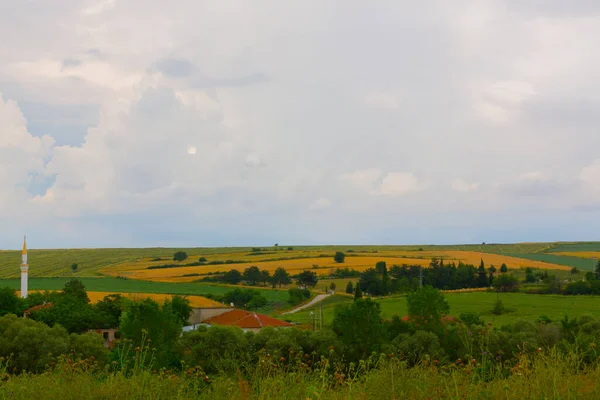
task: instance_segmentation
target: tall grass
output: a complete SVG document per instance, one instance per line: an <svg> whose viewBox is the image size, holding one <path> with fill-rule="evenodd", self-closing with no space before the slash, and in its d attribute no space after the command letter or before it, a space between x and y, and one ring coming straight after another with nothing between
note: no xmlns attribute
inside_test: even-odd
<svg viewBox="0 0 600 400"><path fill-rule="evenodd" d="M76 361L63 357L55 367L40 375L25 374L17 376L8 376L0 363L0 398L23 399L207 399L431 399L471 399L492 398L513 399L600 398L600 368L597 362L585 368L576 353L564 354L555 350L520 356L513 364L490 363L487 367L480 362L460 362L439 366L432 362L424 362L409 369L405 362L383 355L377 356L356 366L354 373L347 376L326 360L314 369L287 369L280 363L263 358L249 373L208 377L198 368L184 368L181 372L153 371L148 358L142 361L141 356L147 349L134 351L140 358L131 368L115 368L108 366L101 370L88 360Z"/></svg>

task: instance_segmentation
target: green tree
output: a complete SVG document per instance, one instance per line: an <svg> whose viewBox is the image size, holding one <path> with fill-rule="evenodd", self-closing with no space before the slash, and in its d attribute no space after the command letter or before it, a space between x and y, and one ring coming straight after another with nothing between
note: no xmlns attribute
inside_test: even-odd
<svg viewBox="0 0 600 400"><path fill-rule="evenodd" d="M63 295L69 296L73 296L84 302L89 303L89 298L86 290L84 284L80 280L76 279L71 279L66 282L64 287L62 291Z"/></svg>
<svg viewBox="0 0 600 400"><path fill-rule="evenodd" d="M245 269L243 273L243 277L247 284L252 285L256 285L262 278L261 272L257 266L252 266L250 267Z"/></svg>
<svg viewBox="0 0 600 400"><path fill-rule="evenodd" d="M359 284L358 283L355 285L354 300L355 301L362 299L362 292Z"/></svg>
<svg viewBox="0 0 600 400"><path fill-rule="evenodd" d="M21 298L17 295L15 290L11 288L7 287L2 287L0 290L0 316L8 314L13 314L21 316L26 307L26 302Z"/></svg>
<svg viewBox="0 0 600 400"><path fill-rule="evenodd" d="M207 258L205 257L200 257L199 260L200 263L204 263L207 262Z"/></svg>
<svg viewBox="0 0 600 400"><path fill-rule="evenodd" d="M519 283L518 279L514 275L510 274L502 274L495 278L493 284L496 289L497 290L502 292L515 291L518 289Z"/></svg>
<svg viewBox="0 0 600 400"><path fill-rule="evenodd" d="M98 328L116 328L118 327L124 304L124 298L119 294L111 294L106 296L100 301L95 304L94 307L98 313L101 324Z"/></svg>
<svg viewBox="0 0 600 400"><path fill-rule="evenodd" d="M488 277L486 273L484 261L481 258L481 262L480 265L478 269L478 276L477 281L478 287L488 287L489 285L489 281Z"/></svg>
<svg viewBox="0 0 600 400"><path fill-rule="evenodd" d="M284 268L280 267L278 267L274 272L272 280L275 285L279 285L280 288L283 285L287 285L291 283L291 279L289 274Z"/></svg>
<svg viewBox="0 0 600 400"><path fill-rule="evenodd" d="M261 291L254 289L245 289L237 288L232 291L225 293L223 297L223 302L227 304L233 303L235 307L239 307L249 309L255 309L263 306L268 303L267 299L262 295Z"/></svg>
<svg viewBox="0 0 600 400"><path fill-rule="evenodd" d="M124 338L132 340L134 347L144 345L143 340L150 339L151 347L155 350L154 355L156 362L154 366L158 368L165 367L176 367L181 357L182 350L180 346L179 338L181 334L182 325L175 314L168 309L161 309L158 303L149 298L147 298L142 301L136 302L127 302L126 306L121 318L121 322L119 330Z"/></svg>
<svg viewBox="0 0 600 400"><path fill-rule="evenodd" d="M69 333L81 333L91 329L102 327L101 315L88 303L77 296L69 295L62 295L55 300L52 307L42 309L32 313L31 318L37 321L43 322L50 326L60 325L66 329Z"/></svg>
<svg viewBox="0 0 600 400"><path fill-rule="evenodd" d="M303 270L298 276L297 281L298 285L303 286L308 286L313 287L317 285L318 279L316 273L309 270Z"/></svg>
<svg viewBox="0 0 600 400"><path fill-rule="evenodd" d="M587 271L589 272L586 272L585 277L586 281L590 282L594 280L595 280L595 273L591 271Z"/></svg>
<svg viewBox="0 0 600 400"><path fill-rule="evenodd" d="M348 283L346 287L346 293L348 294L352 294L354 293L354 289L352 281L348 281Z"/></svg>
<svg viewBox="0 0 600 400"><path fill-rule="evenodd" d="M88 332L81 334L70 334L70 351L75 354L76 358L82 359L89 359L90 357L94 357L95 363L102 366L106 361L108 352L104 345L104 338L96 332Z"/></svg>
<svg viewBox="0 0 600 400"><path fill-rule="evenodd" d="M261 270L261 280L266 287L267 283L268 282L271 280L271 276L269 271L267 270Z"/></svg>
<svg viewBox="0 0 600 400"><path fill-rule="evenodd" d="M179 295L175 295L170 299L165 299L163 306L163 310L169 311L175 315L177 320L180 324L184 326L188 324L189 318L192 312L192 308L189 300L185 297Z"/></svg>
<svg viewBox="0 0 600 400"><path fill-rule="evenodd" d="M441 320L441 318L449 313L450 308L443 294L432 286L426 285L407 295L408 313L412 320L431 327L438 324Z"/></svg>
<svg viewBox="0 0 600 400"><path fill-rule="evenodd" d="M46 370L48 364L56 361L58 356L67 353L70 344L68 332L61 326L50 327L47 325L28 318L19 318L15 315L9 314L0 318L0 357L10 358L10 365L18 373L23 372L40 373Z"/></svg>
<svg viewBox="0 0 600 400"><path fill-rule="evenodd" d="M329 288L331 291L335 291L336 287L336 286L335 282L331 282L330 286L329 284Z"/></svg>
<svg viewBox="0 0 600 400"><path fill-rule="evenodd" d="M376 263L375 269L378 274L384 274L384 271L387 272L387 268L386 263L385 261L380 261Z"/></svg>
<svg viewBox="0 0 600 400"><path fill-rule="evenodd" d="M177 262L185 261L188 257L187 253L183 251L178 251L174 253L173 258L174 261L179 261Z"/></svg>
<svg viewBox="0 0 600 400"><path fill-rule="evenodd" d="M334 257L334 261L337 263L343 263L345 259L345 254L342 252L339 251L335 253Z"/></svg>
<svg viewBox="0 0 600 400"><path fill-rule="evenodd" d="M345 346L348 360L354 361L365 358L373 352L378 352L385 336L385 332L381 316L380 304L369 299L358 299L354 302L349 304L339 305L335 308L332 329L338 336L341 341Z"/></svg>
<svg viewBox="0 0 600 400"><path fill-rule="evenodd" d="M506 264L504 263L503 262L500 268L500 272L503 273L504 273L508 272L508 268Z"/></svg>
<svg viewBox="0 0 600 400"><path fill-rule="evenodd" d="M595 271L594 269L595 277L598 280L600 280L600 260L598 260L596 264Z"/></svg>
<svg viewBox="0 0 600 400"><path fill-rule="evenodd" d="M72 272L76 273L74 272L76 272L78 268L78 264L77 263L73 263L71 266Z"/></svg>
<svg viewBox="0 0 600 400"><path fill-rule="evenodd" d="M223 282L230 284L237 284L241 281L243 280L242 274L237 270L235 269L231 269L231 270L225 273L222 278Z"/></svg>

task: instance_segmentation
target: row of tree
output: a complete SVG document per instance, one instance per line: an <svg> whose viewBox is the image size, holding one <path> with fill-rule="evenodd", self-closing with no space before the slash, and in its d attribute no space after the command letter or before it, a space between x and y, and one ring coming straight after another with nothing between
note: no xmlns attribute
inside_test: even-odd
<svg viewBox="0 0 600 400"><path fill-rule="evenodd" d="M264 286L270 285L273 287L280 287L288 285L295 281L297 285L305 287L315 287L318 281L318 278L315 272L309 270L305 270L298 274L293 276L288 273L284 268L280 267L275 270L272 274L267 270L261 270L256 266L252 266L245 269L241 272L236 269L232 269L222 274L215 274L202 278L203 281L227 283L228 284L237 284L243 282L248 285L257 285L261 284Z"/></svg>

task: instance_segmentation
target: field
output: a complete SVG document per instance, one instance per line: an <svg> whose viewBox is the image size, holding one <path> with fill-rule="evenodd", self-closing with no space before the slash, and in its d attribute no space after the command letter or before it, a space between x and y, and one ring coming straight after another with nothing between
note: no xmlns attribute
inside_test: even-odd
<svg viewBox="0 0 600 400"><path fill-rule="evenodd" d="M535 320L542 315L546 315L552 320L556 321L562 319L566 314L570 317L575 317L587 314L600 317L599 298L591 296L535 295L522 293L501 293L498 297L506 307L515 311L498 316L490 312L496 300L496 293L486 292L468 292L466 293L446 293L445 296L450 306L450 315L458 316L465 312L475 312L481 314L483 320L490 321L496 326L514 322L520 319ZM400 316L408 315L405 295L392 297L375 300L381 305L382 315L386 318L390 318L396 314ZM323 303L323 318L325 326L332 323L335 305L344 303L348 303L352 301L351 297L334 295L328 298ZM309 313L315 309L309 309L285 316L287 320L305 323L310 322L312 317Z"/></svg>
<svg viewBox="0 0 600 400"><path fill-rule="evenodd" d="M137 301L149 298L161 304L167 299L169 299L173 296L168 294L144 293L133 293L123 292L119 293L111 292L107 292L87 291L88 299L89 297L91 303L94 304L104 299L104 297L113 294L119 294L123 297ZM190 301L190 305L195 308L223 307L223 304L202 296L193 296L183 295ZM18 290L16 294L20 296L20 290Z"/></svg>

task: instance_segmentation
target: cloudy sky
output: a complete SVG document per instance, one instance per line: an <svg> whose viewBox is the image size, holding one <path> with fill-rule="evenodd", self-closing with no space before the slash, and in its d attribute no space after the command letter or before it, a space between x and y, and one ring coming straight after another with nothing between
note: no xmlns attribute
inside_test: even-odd
<svg viewBox="0 0 600 400"><path fill-rule="evenodd" d="M591 0L471 0L435 1L280 0L158 1L134 0L0 0L0 249L18 248L25 232L32 247L197 246L229 245L463 243L600 239L600 53L596 50L600 29L600 2Z"/></svg>

